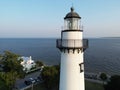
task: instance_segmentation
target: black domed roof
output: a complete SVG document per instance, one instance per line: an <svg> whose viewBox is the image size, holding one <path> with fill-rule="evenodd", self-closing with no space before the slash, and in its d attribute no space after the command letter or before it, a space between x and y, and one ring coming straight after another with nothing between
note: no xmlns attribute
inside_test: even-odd
<svg viewBox="0 0 120 90"><path fill-rule="evenodd" d="M77 14L75 11L74 13L74 9L75 8L71 7L71 12L70 12L66 15L64 19L69 18L80 18L80 19L82 18L78 15L80 14Z"/></svg>

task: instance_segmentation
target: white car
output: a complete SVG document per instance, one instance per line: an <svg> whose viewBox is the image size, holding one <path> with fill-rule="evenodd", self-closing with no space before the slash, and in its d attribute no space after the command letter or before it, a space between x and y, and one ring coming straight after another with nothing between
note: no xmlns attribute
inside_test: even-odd
<svg viewBox="0 0 120 90"><path fill-rule="evenodd" d="M36 81L34 80L36 79L30 78L29 78L29 82L30 80L33 85Z"/></svg>

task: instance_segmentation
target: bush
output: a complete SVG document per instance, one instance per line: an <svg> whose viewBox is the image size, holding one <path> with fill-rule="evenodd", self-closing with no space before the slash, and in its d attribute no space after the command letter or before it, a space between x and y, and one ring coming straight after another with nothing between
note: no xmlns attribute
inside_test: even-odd
<svg viewBox="0 0 120 90"><path fill-rule="evenodd" d="M57 88L58 90L59 86L59 77L60 71L59 73L60 69L59 71L59 66L52 66L50 67L44 67L43 71L42 71L41 75L44 81L43 83L47 89L51 90L52 89ZM55 86L56 86L56 87L55 88Z"/></svg>
<svg viewBox="0 0 120 90"><path fill-rule="evenodd" d="M108 81L106 85L104 85L105 90L120 90L120 76L118 75L113 75L115 76L111 76L110 81Z"/></svg>

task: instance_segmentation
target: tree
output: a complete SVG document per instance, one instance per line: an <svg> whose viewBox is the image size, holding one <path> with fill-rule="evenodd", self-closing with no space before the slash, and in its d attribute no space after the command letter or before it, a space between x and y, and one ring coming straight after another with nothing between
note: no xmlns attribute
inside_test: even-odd
<svg viewBox="0 0 120 90"><path fill-rule="evenodd" d="M20 56L11 52L7 51L6 50L2 56L2 60L1 58L2 64L4 66L3 69L4 72L0 74L2 75L0 75L2 79L6 85L7 86L9 87L9 90L11 90L13 87L17 78L23 78L25 76L25 72L23 70L23 66L21 64L22 59L19 59Z"/></svg>
<svg viewBox="0 0 120 90"><path fill-rule="evenodd" d="M1 74L2 75L0 71L0 89L1 90L9 90L9 89L6 84L2 78Z"/></svg>
<svg viewBox="0 0 120 90"><path fill-rule="evenodd" d="M120 90L120 76L118 75L113 75L115 76L111 76L110 81L108 81L106 85L104 85L105 90Z"/></svg>
<svg viewBox="0 0 120 90"><path fill-rule="evenodd" d="M103 82L103 86L104 84L104 83L107 79L107 75L105 73L101 73L100 76L100 77Z"/></svg>
<svg viewBox="0 0 120 90"><path fill-rule="evenodd" d="M41 75L44 81L43 83L47 89L51 90L52 89L57 88L58 90L59 86L59 77L60 71L59 73L60 69L59 71L59 66L52 66L50 67L44 67L43 71L42 71ZM55 88L55 86L56 86L56 87Z"/></svg>
<svg viewBox="0 0 120 90"><path fill-rule="evenodd" d="M14 86L15 82L17 78L17 73L12 71L11 72L1 73L0 78L1 76L1 78L5 84L7 86L8 90L12 90L12 89Z"/></svg>
<svg viewBox="0 0 120 90"><path fill-rule="evenodd" d="M39 67L43 66L44 64L40 61L36 61L36 65Z"/></svg>
<svg viewBox="0 0 120 90"><path fill-rule="evenodd" d="M7 51L5 51L2 57L4 57L2 59L4 67L4 71L7 72L12 72L10 71L15 72L16 72L19 78L23 78L25 73L23 70L23 66L21 64L22 59L21 58L19 59L20 56L14 53Z"/></svg>
<svg viewBox="0 0 120 90"><path fill-rule="evenodd" d="M2 55L0 55L0 62L2 59Z"/></svg>

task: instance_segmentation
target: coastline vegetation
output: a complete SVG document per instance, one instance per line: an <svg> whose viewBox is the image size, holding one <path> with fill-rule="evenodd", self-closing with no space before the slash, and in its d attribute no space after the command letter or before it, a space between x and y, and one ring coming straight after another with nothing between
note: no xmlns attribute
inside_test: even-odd
<svg viewBox="0 0 120 90"><path fill-rule="evenodd" d="M6 86L6 90L12 90L12 88L13 88L17 78L24 78L25 74L24 70L23 72L23 66L19 63L23 60L22 59L18 60L19 55L16 54L8 51L5 51L3 55L2 53L0 56L1 56L0 61L0 65L2 65L2 69L4 69L0 71L0 80L2 84L2 85ZM0 90L4 90L3 89L0 85Z"/></svg>
<svg viewBox="0 0 120 90"><path fill-rule="evenodd" d="M58 90L59 88L59 84L60 70L60 66L58 65L54 65L56 66L48 66L44 67L42 71L41 76L44 82L43 81L44 88L45 86L47 90L55 90L53 89Z"/></svg>
<svg viewBox="0 0 120 90"><path fill-rule="evenodd" d="M14 87L16 80L17 79L21 79L25 77L26 74L27 76L27 74L32 73L36 71L40 70L41 66L43 66L43 63L40 61L36 61L36 66L32 68L30 72L28 73L27 73L24 71L23 70L23 66L21 65L21 61L23 61L20 57L19 59L20 55L13 53L9 51L6 51L2 54L0 54L0 90L12 90Z"/></svg>
<svg viewBox="0 0 120 90"><path fill-rule="evenodd" d="M102 84L94 83L89 81L85 81L85 90L104 90L104 89ZM50 90L48 89L42 84L38 84L34 86L33 89L34 90ZM60 90L57 88L53 88L55 89L51 89L54 90ZM31 90L31 88L27 88L29 89L25 89L27 90Z"/></svg>
<svg viewBox="0 0 120 90"><path fill-rule="evenodd" d="M60 70L60 66L58 65L54 66L50 66L44 67L44 68L41 74L42 77L44 82L37 87L36 86L34 90L40 90L38 89L43 90L59 90L59 82ZM108 79L107 75L105 73L101 73L100 77L103 82L103 83L104 84L90 81L88 81L86 79L85 84L85 90L120 90L120 76L118 75L116 75L112 76ZM39 88L39 89L36 88L40 87Z"/></svg>
<svg viewBox="0 0 120 90"><path fill-rule="evenodd" d="M6 51L2 54L0 54L0 90L12 90L15 84L16 79L20 78L24 78L25 76L25 72L23 70L23 66L19 63L23 60L18 60L18 56L19 58L20 56L14 53L7 51ZM42 77L43 81L43 83L41 83L34 85L33 86L34 89L32 90L59 90L59 83L60 71L60 67L59 65L56 65L52 66L44 66L43 70L41 72L40 76ZM111 76L107 82L107 77L105 73L102 73L100 76L101 80L103 80L103 86L102 84L94 83L89 81L85 81L85 90L120 90L120 76L118 75ZM37 62L37 67L40 67L44 65L42 62L38 61ZM25 90L30 90L31 88L27 89ZM104 83L105 82L107 83Z"/></svg>

